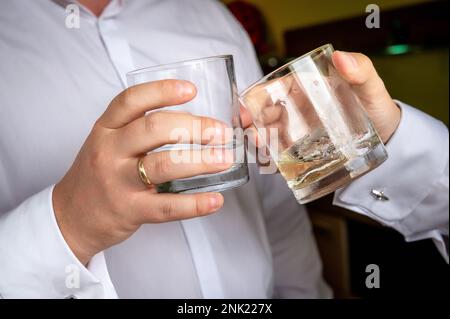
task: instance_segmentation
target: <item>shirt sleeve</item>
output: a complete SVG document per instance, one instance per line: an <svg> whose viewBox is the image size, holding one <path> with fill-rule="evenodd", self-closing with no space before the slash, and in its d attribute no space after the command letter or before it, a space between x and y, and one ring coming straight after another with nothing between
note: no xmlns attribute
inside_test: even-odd
<svg viewBox="0 0 450 319"><path fill-rule="evenodd" d="M389 158L379 167L366 175L354 181L348 186L335 192L334 204L354 211L374 219L383 224L391 227L402 233L407 241L414 241L424 239L432 239L447 262L448 261L449 205L449 142L448 129L443 123L412 107L397 101L398 106L402 109L402 117L398 128L386 146ZM373 192L383 192L385 199L374 196Z"/></svg>
<svg viewBox="0 0 450 319"><path fill-rule="evenodd" d="M109 277L103 252L93 257L87 267L83 266L74 255L66 243L60 231L53 211L52 200L53 185L29 198L13 210L0 214L0 297L5 298L116 298L117 296Z"/></svg>

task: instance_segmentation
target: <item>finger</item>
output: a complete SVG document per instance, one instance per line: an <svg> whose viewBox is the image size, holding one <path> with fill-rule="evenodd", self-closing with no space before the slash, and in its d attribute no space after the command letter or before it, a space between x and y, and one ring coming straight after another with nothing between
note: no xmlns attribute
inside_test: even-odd
<svg viewBox="0 0 450 319"><path fill-rule="evenodd" d="M133 156L147 152L167 144L185 143L206 144L215 145L228 143L231 138L230 134L226 134L228 129L225 123L208 117L196 116L189 113L165 111L159 111L157 112L152 112L143 117L137 119L115 132L116 136L116 141L119 152L128 156Z"/></svg>
<svg viewBox="0 0 450 319"><path fill-rule="evenodd" d="M370 59L366 56L360 53L352 53L339 51L335 51L332 56L333 63L339 73L347 82L353 86L357 95L364 100L370 100L379 97L381 93L384 98L386 90L383 83L383 82L377 73Z"/></svg>
<svg viewBox="0 0 450 319"><path fill-rule="evenodd" d="M280 121L284 112L286 112L285 107L279 104L275 104L268 106L263 109L260 115L261 120L264 125L269 125ZM288 123L283 123L286 124Z"/></svg>
<svg viewBox="0 0 450 319"><path fill-rule="evenodd" d="M252 121L251 115L249 111L242 105L240 107L240 114L242 126L243 127L245 131L245 135L246 135L250 143L251 143L257 147L262 144L261 143L260 138L256 128Z"/></svg>
<svg viewBox="0 0 450 319"><path fill-rule="evenodd" d="M252 146L253 145L258 148L263 146L264 144L264 142L262 141L257 129L253 124L245 129L245 136L247 137L249 144L250 142Z"/></svg>
<svg viewBox="0 0 450 319"><path fill-rule="evenodd" d="M222 148L207 148L199 150L178 150L155 152L149 154L143 158L143 163L147 176L153 184L158 184L177 179L185 178L205 174L216 173L230 168L233 162L233 151Z"/></svg>
<svg viewBox="0 0 450 319"><path fill-rule="evenodd" d="M241 105L240 106L240 114L242 125L245 128L252 124L251 123L256 121L262 109L268 105L272 104L271 98L266 89L267 89L268 85L264 83L265 84L258 84L252 88L240 98Z"/></svg>
<svg viewBox="0 0 450 319"><path fill-rule="evenodd" d="M280 127L286 129L286 123L282 123L281 119L284 111L284 107L277 105L272 104L267 106L262 109L258 115L258 119L256 122L262 127L268 129L272 128L277 129ZM261 137L259 132L254 124L250 123L245 130L248 141L257 147L264 147L265 144ZM241 118L244 117L244 119L249 116L250 116L248 110L244 111L248 114L241 112ZM268 132L266 130L266 135Z"/></svg>
<svg viewBox="0 0 450 319"><path fill-rule="evenodd" d="M292 95L298 95L298 84L292 76L286 76L285 78L278 80L271 80L266 83L259 84L255 86L241 98L241 105L240 109L241 121L244 128L250 126L252 122L258 125L265 125L273 122L280 118L284 108L283 103ZM275 91L279 94L276 96L272 93Z"/></svg>
<svg viewBox="0 0 450 319"><path fill-rule="evenodd" d="M350 53L335 51L332 57L334 65L340 74L352 87L365 108L379 133L383 142L387 142L397 128L400 118L400 110L390 96L384 85L383 81L378 75L372 63L368 57L359 53Z"/></svg>
<svg viewBox="0 0 450 319"><path fill-rule="evenodd" d="M218 210L223 206L224 200L223 196L219 193L178 194L151 194L147 192L140 192L134 202L137 207L134 211L138 214L137 218L140 224L147 223L159 223L180 220L202 216L212 213Z"/></svg>
<svg viewBox="0 0 450 319"><path fill-rule="evenodd" d="M240 105L240 114L242 126L244 129L252 125L252 120L250 112L244 107L245 106Z"/></svg>
<svg viewBox="0 0 450 319"><path fill-rule="evenodd" d="M256 160L256 163L261 166L270 166L271 161L270 153L268 147L258 131L254 125L252 125L245 130L245 135L247 138L248 143L247 146L247 154ZM270 142L270 137L266 136L269 140Z"/></svg>
<svg viewBox="0 0 450 319"><path fill-rule="evenodd" d="M112 129L121 127L143 115L148 111L166 106L178 105L190 101L196 94L196 90L194 85L188 81L174 80L163 80L145 83L130 87L122 92L114 98L106 110L97 122L101 126Z"/></svg>

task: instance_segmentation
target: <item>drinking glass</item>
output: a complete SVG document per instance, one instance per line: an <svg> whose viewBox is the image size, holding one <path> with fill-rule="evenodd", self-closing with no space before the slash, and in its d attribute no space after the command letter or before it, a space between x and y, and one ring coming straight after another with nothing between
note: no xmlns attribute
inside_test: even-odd
<svg viewBox="0 0 450 319"><path fill-rule="evenodd" d="M158 192L182 193L191 193L217 191L222 191L245 184L249 178L243 138L239 113L239 105L235 77L233 59L232 55L223 55L196 59L155 66L134 71L127 73L127 85L131 86L147 82L168 79L188 80L196 86L197 93L193 100L181 105L166 107L161 110L184 111L196 115L214 118L226 124L232 130L226 134L229 138L226 143L213 145L201 145L200 140L193 144L176 144L166 145L153 151L171 150L180 151L191 149L199 149L212 148L218 151L224 151L232 155L233 165L228 169L218 173L201 175L188 178L174 180L157 185ZM201 134L201 127L198 125L192 129L196 135Z"/></svg>
<svg viewBox="0 0 450 319"><path fill-rule="evenodd" d="M250 115L278 168L290 187L299 203L306 203L328 194L378 166L388 157L384 146L352 88L338 74L331 59L333 48L331 44L326 44L288 63L264 77L244 91L240 96L240 101Z"/></svg>

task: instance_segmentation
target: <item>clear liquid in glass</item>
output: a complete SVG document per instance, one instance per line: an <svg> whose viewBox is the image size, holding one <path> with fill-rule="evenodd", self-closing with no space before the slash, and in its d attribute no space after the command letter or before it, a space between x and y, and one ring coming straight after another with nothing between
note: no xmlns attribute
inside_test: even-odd
<svg viewBox="0 0 450 319"><path fill-rule="evenodd" d="M233 142L227 144L222 146L209 146L216 148L225 148L233 151L234 159L234 164L228 169L224 171L216 173L200 175L188 178L173 180L165 183L157 184L157 191L160 193L187 193L210 192L218 192L244 185L249 180L247 163L245 157L245 148L243 143L234 138ZM204 145L184 144L177 144L175 149L199 149L209 147ZM163 147L159 149L174 149L171 147Z"/></svg>

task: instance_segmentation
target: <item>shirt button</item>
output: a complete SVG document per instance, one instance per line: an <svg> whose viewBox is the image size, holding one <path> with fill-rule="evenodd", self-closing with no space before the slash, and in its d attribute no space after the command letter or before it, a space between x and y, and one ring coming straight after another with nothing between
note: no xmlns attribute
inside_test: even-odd
<svg viewBox="0 0 450 319"><path fill-rule="evenodd" d="M376 199L380 201L389 201L389 198L380 190L372 189L371 193L375 198Z"/></svg>

